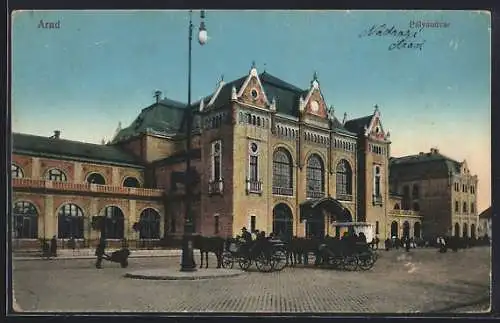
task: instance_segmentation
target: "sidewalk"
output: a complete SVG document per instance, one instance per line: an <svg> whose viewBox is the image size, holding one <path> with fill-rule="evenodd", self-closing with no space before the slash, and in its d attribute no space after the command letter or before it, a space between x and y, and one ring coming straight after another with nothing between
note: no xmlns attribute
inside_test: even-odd
<svg viewBox="0 0 500 323"><path fill-rule="evenodd" d="M155 250L130 250L130 254L129 258L154 257L180 257L182 253L181 249L167 250L157 249ZM57 260L80 259L95 259L95 249L81 249L73 251L74 250L63 249L65 250L58 250L58 257L50 259ZM13 260L20 261L38 260L47 259L42 257L37 253L32 253L23 255L23 253L13 252ZM105 253L109 254L119 249L107 249ZM199 250L194 250L194 256L199 258L200 254Z"/></svg>

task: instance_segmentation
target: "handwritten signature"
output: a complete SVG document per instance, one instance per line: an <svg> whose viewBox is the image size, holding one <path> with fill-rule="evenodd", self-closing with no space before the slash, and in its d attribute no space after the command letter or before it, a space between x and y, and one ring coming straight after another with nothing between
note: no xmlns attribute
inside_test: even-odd
<svg viewBox="0 0 500 323"><path fill-rule="evenodd" d="M358 37L379 37L392 38L393 42L389 45L388 50L391 51L393 50L410 49L422 50L425 40L419 38L424 28L414 29L398 29L393 25L389 27L387 24L382 24L378 25L374 25L370 28L362 32Z"/></svg>

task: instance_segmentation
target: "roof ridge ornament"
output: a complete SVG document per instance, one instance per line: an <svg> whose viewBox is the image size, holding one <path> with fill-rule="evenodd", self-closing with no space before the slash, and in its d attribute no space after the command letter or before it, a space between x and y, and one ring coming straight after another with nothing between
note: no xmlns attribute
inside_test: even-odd
<svg viewBox="0 0 500 323"><path fill-rule="evenodd" d="M236 88L233 84L231 92L231 99L233 100L237 100L237 96L238 97Z"/></svg>
<svg viewBox="0 0 500 323"><path fill-rule="evenodd" d="M255 60L253 60L252 63L250 71L249 75L250 74L252 76L257 76L257 72Z"/></svg>
<svg viewBox="0 0 500 323"><path fill-rule="evenodd" d="M304 112L305 108L305 103L306 103L303 97L301 95L299 98L299 110L301 113Z"/></svg>
<svg viewBox="0 0 500 323"><path fill-rule="evenodd" d="M375 104L374 107L374 112L375 114L379 113L379 108L378 104Z"/></svg>
<svg viewBox="0 0 500 323"><path fill-rule="evenodd" d="M275 97L273 97L270 105L270 110L274 112L276 111L276 102Z"/></svg>
<svg viewBox="0 0 500 323"><path fill-rule="evenodd" d="M314 89L318 89L319 87L318 75L316 71L314 71L313 77L313 81L312 79L311 84Z"/></svg>
<svg viewBox="0 0 500 323"><path fill-rule="evenodd" d="M333 105L329 105L331 106L327 109L327 114L329 119L332 120L334 120L335 116L334 113L335 115L335 110Z"/></svg>
<svg viewBox="0 0 500 323"><path fill-rule="evenodd" d="M343 121L342 120L342 125L346 125L345 124L347 120L347 112L344 112Z"/></svg>
<svg viewBox="0 0 500 323"><path fill-rule="evenodd" d="M204 108L204 100L203 97L200 101L199 110L199 112L203 112Z"/></svg>

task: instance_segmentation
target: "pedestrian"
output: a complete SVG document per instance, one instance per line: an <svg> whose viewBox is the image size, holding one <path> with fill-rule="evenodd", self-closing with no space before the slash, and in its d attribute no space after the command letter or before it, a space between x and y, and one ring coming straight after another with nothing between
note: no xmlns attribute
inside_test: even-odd
<svg viewBox="0 0 500 323"><path fill-rule="evenodd" d="M408 235L405 235L403 239L404 239L404 243L406 252L409 252L410 250L410 239Z"/></svg>
<svg viewBox="0 0 500 323"><path fill-rule="evenodd" d="M101 235L101 237L98 244L96 249L95 254L97 258L96 263L96 267L97 269L101 269L102 267L102 260L105 253L105 248L106 240Z"/></svg>
<svg viewBox="0 0 500 323"><path fill-rule="evenodd" d="M56 235L54 235L51 240L50 245L50 253L51 257L57 257L57 240Z"/></svg>

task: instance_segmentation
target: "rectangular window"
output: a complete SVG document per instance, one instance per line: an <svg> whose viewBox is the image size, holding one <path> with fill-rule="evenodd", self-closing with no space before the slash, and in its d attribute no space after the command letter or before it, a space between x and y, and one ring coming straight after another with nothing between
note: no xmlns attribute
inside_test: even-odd
<svg viewBox="0 0 500 323"><path fill-rule="evenodd" d="M376 221L376 223L375 234L379 234L379 221Z"/></svg>
<svg viewBox="0 0 500 323"><path fill-rule="evenodd" d="M473 202L472 201L470 208L471 213L474 213L475 211L475 206Z"/></svg>
<svg viewBox="0 0 500 323"><path fill-rule="evenodd" d="M214 233L217 234L219 233L219 217L220 216L216 215L214 217Z"/></svg>
<svg viewBox="0 0 500 323"><path fill-rule="evenodd" d="M256 229L256 216L252 215L250 218L250 232L254 232Z"/></svg>
<svg viewBox="0 0 500 323"><path fill-rule="evenodd" d="M250 156L250 181L254 181L254 182L258 181L258 156Z"/></svg>
<svg viewBox="0 0 500 323"><path fill-rule="evenodd" d="M457 201L455 201L455 212L458 213L459 211L459 202Z"/></svg>

